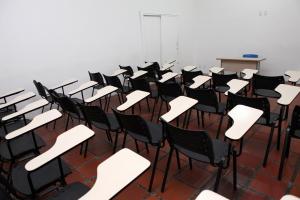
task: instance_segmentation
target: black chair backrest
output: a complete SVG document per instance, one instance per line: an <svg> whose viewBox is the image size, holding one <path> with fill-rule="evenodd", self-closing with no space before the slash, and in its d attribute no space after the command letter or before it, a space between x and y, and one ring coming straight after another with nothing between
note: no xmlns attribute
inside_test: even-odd
<svg viewBox="0 0 300 200"><path fill-rule="evenodd" d="M227 82L228 82L233 79L238 79L238 77L236 73L232 74L222 74L212 73L213 87L215 88L217 86L227 86Z"/></svg>
<svg viewBox="0 0 300 200"><path fill-rule="evenodd" d="M111 126L108 119L106 114L100 107L96 106L89 106L78 104L77 105L80 109L84 117L90 128L92 128L93 121L94 122L100 123L106 125L109 130L111 127Z"/></svg>
<svg viewBox="0 0 300 200"><path fill-rule="evenodd" d="M183 93L181 87L178 83L163 83L157 82L158 94L160 96L177 97L182 95Z"/></svg>
<svg viewBox="0 0 300 200"><path fill-rule="evenodd" d="M264 75L253 74L253 81L252 86L253 84L253 90L258 89L263 89L274 90L279 84L283 84L285 81L283 76L262 76Z"/></svg>
<svg viewBox="0 0 300 200"><path fill-rule="evenodd" d="M144 78L139 78L135 79L130 79L130 81L134 90L140 90L148 92L151 92L150 86L146 79Z"/></svg>
<svg viewBox="0 0 300 200"><path fill-rule="evenodd" d="M142 70L147 71L146 77L148 77L159 80L160 79L162 78L162 73L160 71L160 67L158 63L156 62L155 62L150 65L144 68L138 67L137 66L138 70Z"/></svg>
<svg viewBox="0 0 300 200"><path fill-rule="evenodd" d="M227 110L229 111L235 107L235 106L240 104L262 110L263 111L263 115L261 117L266 119L266 123L269 124L270 116L270 104L268 99L263 97L264 98L253 98L236 95L237 94L228 93L227 106Z"/></svg>
<svg viewBox="0 0 300 200"><path fill-rule="evenodd" d="M37 80L33 80L33 82L39 94L42 98L47 98L47 95L44 87L41 83L36 81Z"/></svg>
<svg viewBox="0 0 300 200"><path fill-rule="evenodd" d="M293 111L291 122L290 130L290 134L294 135L295 133L295 131L300 130L300 106L298 105L296 105ZM296 136L299 137L299 136L300 135Z"/></svg>
<svg viewBox="0 0 300 200"><path fill-rule="evenodd" d="M123 66L119 65L120 70L121 69L123 69L127 70L123 75L127 76L128 77L134 76L133 75L134 73L132 67L130 66Z"/></svg>
<svg viewBox="0 0 300 200"><path fill-rule="evenodd" d="M78 116L78 117L82 116L80 114L80 111L76 105L76 103L72 101L72 99L68 97L64 96L62 97L60 97L56 98L57 101L62 108L64 112L71 113L72 113Z"/></svg>
<svg viewBox="0 0 300 200"><path fill-rule="evenodd" d="M135 138L136 135L140 135L147 138L151 143L152 139L152 136L151 136L147 125L146 122L141 116L137 115L132 115L119 112L114 109L112 109L123 131Z"/></svg>
<svg viewBox="0 0 300 200"><path fill-rule="evenodd" d="M216 95L216 94L213 89L199 89L201 88L193 89L186 86L185 87L185 91L186 89L187 96L192 98L198 100L198 102L197 104L209 106L213 107L218 111L219 104L218 103L218 99Z"/></svg>
<svg viewBox="0 0 300 200"><path fill-rule="evenodd" d="M104 82L103 78L101 74L101 73L98 72L94 73L88 72L90 77L90 80L93 81L97 82L99 85L104 86L105 85Z"/></svg>
<svg viewBox="0 0 300 200"><path fill-rule="evenodd" d="M210 163L213 164L214 162L214 153L212 141L207 132L203 131L188 130L179 128L172 125L168 123L164 123L166 128L166 137L171 147L178 149L182 148L196 153L205 156L209 159Z"/></svg>
<svg viewBox="0 0 300 200"><path fill-rule="evenodd" d="M184 84L192 83L194 82L193 79L194 78L199 75L203 75L203 72L201 71L188 71L182 70L183 85Z"/></svg>
<svg viewBox="0 0 300 200"><path fill-rule="evenodd" d="M123 88L122 84L120 80L117 76L108 76L103 74L104 77L107 85L111 85L116 87L122 90L123 90Z"/></svg>

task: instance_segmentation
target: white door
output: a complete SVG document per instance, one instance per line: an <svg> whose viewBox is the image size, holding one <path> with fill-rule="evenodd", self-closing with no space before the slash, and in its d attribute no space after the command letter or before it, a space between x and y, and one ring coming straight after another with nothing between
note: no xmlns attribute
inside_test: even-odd
<svg viewBox="0 0 300 200"><path fill-rule="evenodd" d="M149 62L153 62L155 61L160 62L161 60L161 18L160 16L148 15L147 16L143 16L143 35L144 47L145 61Z"/></svg>
<svg viewBox="0 0 300 200"><path fill-rule="evenodd" d="M145 61L151 62L152 61L156 61L163 64L169 61L177 60L178 54L178 23L177 16L173 15L158 15L160 14L152 15L142 15L142 31L143 45Z"/></svg>
<svg viewBox="0 0 300 200"><path fill-rule="evenodd" d="M161 44L161 48L162 50L161 55L162 59L162 63L165 63L170 61L177 60L178 54L178 23L177 16L168 15L161 17L161 29L162 27L161 35L162 33L161 39L162 37Z"/></svg>

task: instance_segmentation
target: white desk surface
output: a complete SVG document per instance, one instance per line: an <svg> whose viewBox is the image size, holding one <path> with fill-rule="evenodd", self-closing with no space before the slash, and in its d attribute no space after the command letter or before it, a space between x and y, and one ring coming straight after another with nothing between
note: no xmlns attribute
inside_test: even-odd
<svg viewBox="0 0 300 200"><path fill-rule="evenodd" d="M66 80L59 84L55 86L48 88L54 90L60 88L61 88L68 85L75 83L79 80L76 79L68 79L70 80Z"/></svg>
<svg viewBox="0 0 300 200"><path fill-rule="evenodd" d="M285 195L279 200L300 200L300 198L293 195Z"/></svg>
<svg viewBox="0 0 300 200"><path fill-rule="evenodd" d="M5 98L9 96L11 96L19 93L24 91L24 89L23 88L19 88L17 89L16 89L2 93L1 95L0 93L0 99Z"/></svg>
<svg viewBox="0 0 300 200"><path fill-rule="evenodd" d="M132 79L135 79L139 77L148 73L148 72L143 70L139 70L139 71L134 72L133 76L129 77Z"/></svg>
<svg viewBox="0 0 300 200"><path fill-rule="evenodd" d="M231 93L235 94L248 85L249 83L248 81L236 79L234 79L230 80L227 84L230 88L229 90L225 92L225 95L228 95L228 92L232 92Z"/></svg>
<svg viewBox="0 0 300 200"><path fill-rule="evenodd" d="M122 74L128 71L125 69L116 69L118 70L114 71L114 74L113 72L111 76L117 76Z"/></svg>
<svg viewBox="0 0 300 200"><path fill-rule="evenodd" d="M197 197L195 200L230 200L226 198L217 193L214 192L210 190L203 190Z"/></svg>
<svg viewBox="0 0 300 200"><path fill-rule="evenodd" d="M175 64L168 63L166 64L165 64L162 66L160 70L163 71L167 70L175 66L173 65Z"/></svg>
<svg viewBox="0 0 300 200"><path fill-rule="evenodd" d="M242 78L246 80L248 80L252 79L253 75L253 74L257 74L258 72L258 70L254 69L244 69L241 71L244 75L245 74Z"/></svg>
<svg viewBox="0 0 300 200"><path fill-rule="evenodd" d="M27 171L32 171L40 167L71 149L92 137L96 133L90 129L83 125L79 125L59 135L56 139L56 141L54 145L49 149L45 152L34 158L28 162L26 163L25 168Z"/></svg>
<svg viewBox="0 0 300 200"><path fill-rule="evenodd" d="M126 110L137 103L145 98L151 94L148 92L143 91L139 90L136 90L132 92L126 96L126 102L117 107L117 110L120 111L124 111Z"/></svg>
<svg viewBox="0 0 300 200"><path fill-rule="evenodd" d="M94 86L98 84L97 82L93 81L89 81L87 82L86 82L82 84L76 89L73 90L68 93L69 95L73 95L84 90Z"/></svg>
<svg viewBox="0 0 300 200"><path fill-rule="evenodd" d="M24 134L36 129L61 117L62 115L58 110L54 109L48 111L38 115L34 117L32 121L30 123L23 127L11 132L5 136L5 138L6 140L10 140Z"/></svg>
<svg viewBox="0 0 300 200"><path fill-rule="evenodd" d="M297 83L300 79L300 70L298 71L293 70L289 70L285 72L285 75L290 77L288 81L292 82L293 83Z"/></svg>
<svg viewBox="0 0 300 200"><path fill-rule="evenodd" d="M186 71L192 71L198 67L191 65L189 66L187 66L183 67L183 70Z"/></svg>
<svg viewBox="0 0 300 200"><path fill-rule="evenodd" d="M285 84L279 84L275 89L275 91L281 94L281 96L277 101L278 104L283 105L288 105L296 98L300 91L300 87L296 86L289 85Z"/></svg>
<svg viewBox="0 0 300 200"><path fill-rule="evenodd" d="M106 86L98 90L97 91L94 96L91 97L84 100L86 103L90 103L105 96L114 92L117 90L118 90L118 88L110 85L109 85L107 86Z"/></svg>
<svg viewBox="0 0 300 200"><path fill-rule="evenodd" d="M199 75L197 76L192 79L194 82L193 84L189 86L190 88L195 89L199 87L211 79L211 78L212 77L203 75Z"/></svg>
<svg viewBox="0 0 300 200"><path fill-rule="evenodd" d="M177 73L172 72L168 72L162 75L162 79L159 80L160 83L163 83L177 76L179 74Z"/></svg>
<svg viewBox="0 0 300 200"><path fill-rule="evenodd" d="M145 171L149 168L151 163L146 159L138 154L126 148L124 148L113 155L98 165L97 170L97 178L95 183L91 189L83 196L78 200L94 200L98 199L104 200L108 200L112 198L125 187L129 184Z"/></svg>
<svg viewBox="0 0 300 200"><path fill-rule="evenodd" d="M211 67L209 70L209 76L212 76L212 73L216 73L217 74L223 71L224 69L225 68L217 67Z"/></svg>
<svg viewBox="0 0 300 200"><path fill-rule="evenodd" d="M44 106L48 105L49 102L48 101L44 99L39 99L41 100L38 100L29 104L22 108L18 111L8 115L2 118L2 121L6 121L16 117L19 116L20 116L27 113L40 108Z"/></svg>
<svg viewBox="0 0 300 200"><path fill-rule="evenodd" d="M261 116L264 112L261 110L246 106L242 105L237 105L231 111L230 110L228 114L232 119L233 121L233 125L225 132L225 136L230 139L234 140L238 140L242 138L246 133Z"/></svg>
<svg viewBox="0 0 300 200"><path fill-rule="evenodd" d="M8 107L12 105L14 105L21 102L36 96L35 93L31 92L27 92L27 93L22 94L14 98L8 102L3 104L0 104L0 109L2 109Z"/></svg>
<svg viewBox="0 0 300 200"><path fill-rule="evenodd" d="M150 62L146 62L148 63L144 63L144 64L138 67L142 68L146 68L152 65L154 63Z"/></svg>
<svg viewBox="0 0 300 200"><path fill-rule="evenodd" d="M257 62L262 61L266 59L267 58L245 58L241 57L239 58L227 58L229 57L225 58L224 57L222 58L215 58L218 60L222 60L237 61L247 61L254 62L252 61Z"/></svg>
<svg viewBox="0 0 300 200"><path fill-rule="evenodd" d="M171 107L169 111L160 117L160 119L165 121L166 122L170 122L191 108L195 105L196 105L198 101L189 97L184 96L180 96L176 98L169 102L170 107Z"/></svg>

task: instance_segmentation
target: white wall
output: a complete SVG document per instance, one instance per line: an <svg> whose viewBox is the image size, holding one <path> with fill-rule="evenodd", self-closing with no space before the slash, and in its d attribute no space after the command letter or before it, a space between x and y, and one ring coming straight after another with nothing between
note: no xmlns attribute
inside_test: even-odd
<svg viewBox="0 0 300 200"><path fill-rule="evenodd" d="M222 56L239 56L244 53L256 53L268 59L261 64L263 72L269 74L282 74L286 69L299 68L300 37L300 0L294 0L24 0L0 0L0 92L19 87L35 91L31 80L36 79L49 86L72 77L82 81L88 80L87 70L98 71L108 75L120 64L128 64L135 66L143 62L139 12L174 13L179 15L179 66L190 64L196 64L206 68L210 66L219 64L214 58ZM258 16L261 10L263 16Z"/></svg>
<svg viewBox="0 0 300 200"><path fill-rule="evenodd" d="M195 0L70 0L0 0L0 82L1 86L0 91L4 91L18 87L23 87L27 90L35 90L32 83L33 79L39 80L46 85L50 86L66 79L74 77L81 81L88 80L88 70L97 71L108 74L117 69L119 64L129 64L135 67L143 62L139 12L149 12L179 14L179 41L180 51L179 63L187 63L193 59L193 41L191 36L194 32L194 23L188 23L194 20Z"/></svg>
<svg viewBox="0 0 300 200"><path fill-rule="evenodd" d="M262 73L272 75L279 74L283 74L286 69L300 69L300 63L299 59L300 53L300 0L199 0L197 7L198 12L197 21L197 35L195 45L195 63L202 66L221 65L215 59L222 56L238 57L245 53L257 53L268 59L262 63Z"/></svg>

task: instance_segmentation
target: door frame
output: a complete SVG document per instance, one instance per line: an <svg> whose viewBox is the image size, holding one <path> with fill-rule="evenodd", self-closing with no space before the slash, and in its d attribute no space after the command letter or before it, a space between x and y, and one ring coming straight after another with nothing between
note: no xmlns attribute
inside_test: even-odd
<svg viewBox="0 0 300 200"><path fill-rule="evenodd" d="M165 16L176 17L180 16L177 14L162 13L148 12L144 12L140 11L139 13L140 23L141 42L141 48L143 55L143 62L147 61L146 60L146 48L145 43L146 43L144 39L144 22L143 18L148 16L149 17L160 17L160 27L161 27L160 31L162 31L162 27L161 20L162 22L161 18ZM161 37L160 38L160 59L159 63L162 64L162 51L163 53ZM179 34L177 34L177 44L179 41ZM177 58L178 56L178 48L177 50ZM159 34L162 35L162 32Z"/></svg>

